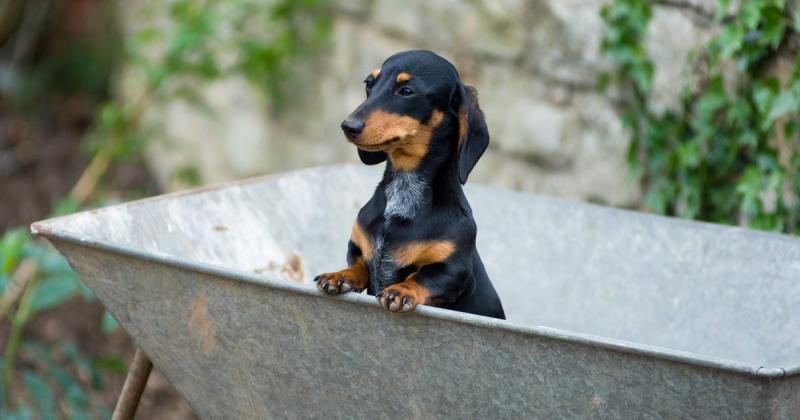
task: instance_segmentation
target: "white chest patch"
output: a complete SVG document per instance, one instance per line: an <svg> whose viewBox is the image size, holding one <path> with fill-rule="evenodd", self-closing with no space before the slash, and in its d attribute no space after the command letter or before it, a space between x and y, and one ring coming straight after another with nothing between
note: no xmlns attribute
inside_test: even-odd
<svg viewBox="0 0 800 420"><path fill-rule="evenodd" d="M423 206L427 204L426 193L427 186L422 177L413 172L397 172L392 180L385 188L386 204L384 212L384 216L387 220L392 217L396 217L409 220L414 218L418 210Z"/></svg>
<svg viewBox="0 0 800 420"><path fill-rule="evenodd" d="M399 268L393 260L386 243L383 230L387 228L392 219L398 219L412 220L417 214L419 209L428 204L429 199L426 194L428 186L424 183L424 178L412 172L397 172L392 181L385 187L386 205L384 212L384 226L374 239L373 258L370 265L370 273L371 281L378 292L393 282Z"/></svg>

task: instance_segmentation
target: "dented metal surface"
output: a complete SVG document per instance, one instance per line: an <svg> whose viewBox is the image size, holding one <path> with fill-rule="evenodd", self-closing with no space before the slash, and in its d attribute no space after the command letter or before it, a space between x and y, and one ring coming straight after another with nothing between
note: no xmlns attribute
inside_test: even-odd
<svg viewBox="0 0 800 420"><path fill-rule="evenodd" d="M367 167L342 166L313 169L150 199L36 223L31 229L54 243L90 287L200 415L206 418L471 418L487 416L502 418L799 418L800 407L800 239L666 218L482 187L467 188L479 228L478 248L507 311L508 322L425 307L403 317L385 312L370 296L350 294L337 298L320 295L309 281L318 273L342 268L350 227L358 209L377 184L379 173Z"/></svg>

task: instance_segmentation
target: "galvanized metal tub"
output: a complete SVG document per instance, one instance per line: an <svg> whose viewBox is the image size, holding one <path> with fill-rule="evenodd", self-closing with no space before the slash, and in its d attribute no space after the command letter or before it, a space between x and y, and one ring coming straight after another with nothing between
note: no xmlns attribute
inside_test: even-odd
<svg viewBox="0 0 800 420"><path fill-rule="evenodd" d="M479 226L478 248L504 303L507 322L424 306L403 317L386 312L368 295L322 296L310 282L316 273L342 268L350 226L359 207L371 194L381 173L373 168L336 165L239 182L220 187L168 195L35 223L32 232L48 238L196 411L203 418L645 418L796 418L800 417L800 242L797 238L667 218L477 186L466 188Z"/></svg>

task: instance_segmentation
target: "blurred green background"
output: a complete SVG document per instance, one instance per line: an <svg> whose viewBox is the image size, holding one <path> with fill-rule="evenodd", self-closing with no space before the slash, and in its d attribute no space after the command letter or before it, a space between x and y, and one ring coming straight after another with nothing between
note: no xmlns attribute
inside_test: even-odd
<svg viewBox="0 0 800 420"><path fill-rule="evenodd" d="M431 49L454 61L465 81L477 87L492 135L492 146L476 169L473 181L669 215L793 234L799 233L797 196L800 192L798 121L800 106L800 15L793 1L541 0L468 1L308 0L184 0L123 2L94 0L7 0L0 4L0 389L0 418L107 418L114 407L134 344L48 244L31 238L27 226L35 220L204 184L334 162L357 162L354 151L343 141L337 125L362 99L361 79L393 52L417 48ZM193 418L191 410L159 374L150 378L138 418Z"/></svg>

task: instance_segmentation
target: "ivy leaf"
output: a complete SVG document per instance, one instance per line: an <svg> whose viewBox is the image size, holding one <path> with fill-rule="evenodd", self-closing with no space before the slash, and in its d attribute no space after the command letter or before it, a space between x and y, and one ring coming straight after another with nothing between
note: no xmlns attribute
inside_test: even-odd
<svg viewBox="0 0 800 420"><path fill-rule="evenodd" d="M753 87L753 100L756 107L760 114L766 114L770 109L775 97L775 91L772 87L762 83Z"/></svg>
<svg viewBox="0 0 800 420"><path fill-rule="evenodd" d="M794 30L800 32L800 9L796 10L793 15L793 26Z"/></svg>
<svg viewBox="0 0 800 420"><path fill-rule="evenodd" d="M730 2L730 0L718 0L717 5L716 11L714 19L715 23L717 23L721 22L725 15L727 11L728 6Z"/></svg>
<svg viewBox="0 0 800 420"><path fill-rule="evenodd" d="M752 111L748 102L742 98L737 98L730 106L727 111L727 115L726 122L731 125L741 128L746 128L748 122Z"/></svg>
<svg viewBox="0 0 800 420"><path fill-rule="evenodd" d="M716 91L709 91L701 96L697 105L697 111L700 118L709 119L713 117L715 113L725 105L727 101L727 98L724 92Z"/></svg>
<svg viewBox="0 0 800 420"><path fill-rule="evenodd" d="M738 142L740 145L748 147L754 149L758 146L758 135L754 131L750 130L745 131L740 133L737 137Z"/></svg>
<svg viewBox="0 0 800 420"><path fill-rule="evenodd" d="M738 18L744 25L747 30L750 31L757 29L758 25L761 20L762 11L761 6L761 2L755 1L748 2L744 2L739 12Z"/></svg>
<svg viewBox="0 0 800 420"><path fill-rule="evenodd" d="M742 48L742 39L744 35L743 31L739 27L731 25L726 27L720 34L715 37L715 42L719 47L719 55L723 58L730 58Z"/></svg>
<svg viewBox="0 0 800 420"><path fill-rule="evenodd" d="M781 10L775 6L771 5L764 8L762 12L763 17L762 30L762 38L763 44L768 44L775 48L779 45L783 37L786 26L783 14Z"/></svg>
<svg viewBox="0 0 800 420"><path fill-rule="evenodd" d="M693 142L688 143L684 143L679 145L677 149L677 153L681 166L692 169L699 166L700 160L700 154L698 148L698 144Z"/></svg>
<svg viewBox="0 0 800 420"><path fill-rule="evenodd" d="M649 92L651 87L653 74L653 64L646 60L642 60L631 69L631 76L640 92Z"/></svg>
<svg viewBox="0 0 800 420"><path fill-rule="evenodd" d="M767 117L766 124L770 125L777 119L790 113L797 112L798 108L798 100L792 92L788 91L782 91L775 99L772 103Z"/></svg>
<svg viewBox="0 0 800 420"><path fill-rule="evenodd" d="M736 192L741 196L740 209L743 213L749 216L752 216L758 213L759 207L759 196L761 188L761 181L759 171L754 167L748 167L736 186Z"/></svg>

